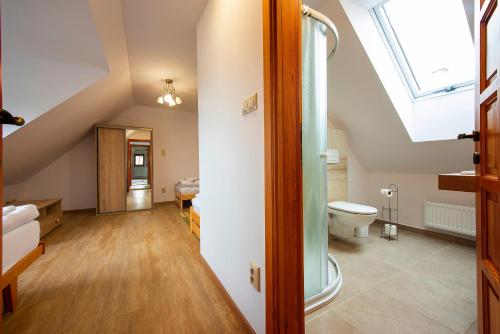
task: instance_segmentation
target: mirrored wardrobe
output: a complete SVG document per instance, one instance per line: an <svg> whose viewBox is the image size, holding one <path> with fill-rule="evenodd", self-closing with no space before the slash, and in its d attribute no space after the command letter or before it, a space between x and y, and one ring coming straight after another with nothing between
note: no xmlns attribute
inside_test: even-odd
<svg viewBox="0 0 500 334"><path fill-rule="evenodd" d="M97 214L102 214L149 209L153 208L153 144L152 129L126 126L102 125L96 125L97 176Z"/></svg>

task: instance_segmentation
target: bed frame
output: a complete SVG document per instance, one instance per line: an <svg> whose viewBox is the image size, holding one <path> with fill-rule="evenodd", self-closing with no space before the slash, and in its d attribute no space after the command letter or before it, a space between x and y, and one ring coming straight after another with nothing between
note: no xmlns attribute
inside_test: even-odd
<svg viewBox="0 0 500 334"><path fill-rule="evenodd" d="M175 195L176 193L176 202L180 209L183 210L184 208L184 202L186 201L191 200L195 197L197 193L188 193L182 194L180 191L179 193L176 189Z"/></svg>
<svg viewBox="0 0 500 334"><path fill-rule="evenodd" d="M189 216L190 224L190 229L193 234L199 239L200 239L200 215L192 208L194 207L190 207L190 212Z"/></svg>
<svg viewBox="0 0 500 334"><path fill-rule="evenodd" d="M25 256L10 269L6 273L1 276L1 284L3 305L4 309L4 313L14 312L16 308L17 302L17 283L19 275L33 263L37 259L43 254L45 254L45 242L40 242L38 246L33 250Z"/></svg>

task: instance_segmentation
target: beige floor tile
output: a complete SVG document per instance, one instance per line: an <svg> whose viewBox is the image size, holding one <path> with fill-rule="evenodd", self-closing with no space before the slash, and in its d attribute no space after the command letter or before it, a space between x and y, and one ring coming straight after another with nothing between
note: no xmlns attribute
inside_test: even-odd
<svg viewBox="0 0 500 334"><path fill-rule="evenodd" d="M318 318L312 321L306 323L306 334L324 334L328 333L341 334L356 334L360 333L350 324L342 318L335 312L327 312Z"/></svg>
<svg viewBox="0 0 500 334"><path fill-rule="evenodd" d="M459 333L464 333L476 318L476 303L474 299L458 292L437 280L427 278L425 273L403 272L377 287L378 290L399 301L405 305L420 312L428 317L438 321Z"/></svg>
<svg viewBox="0 0 500 334"><path fill-rule="evenodd" d="M414 309L406 305L382 292L375 289L372 289L367 292L361 294L331 311L344 320L353 327L360 333L380 334L395 333L401 334L430 333L442 334L455 333L454 331L437 321L428 317Z"/></svg>
<svg viewBox="0 0 500 334"><path fill-rule="evenodd" d="M452 243L401 230L400 241L388 241L379 237L379 228L372 225L368 238L357 238L349 240L330 239L329 250L339 262L344 281L341 293L332 303L308 316L306 329L307 333L443 333L463 333L472 334L477 330L473 323L476 318L475 248Z"/></svg>

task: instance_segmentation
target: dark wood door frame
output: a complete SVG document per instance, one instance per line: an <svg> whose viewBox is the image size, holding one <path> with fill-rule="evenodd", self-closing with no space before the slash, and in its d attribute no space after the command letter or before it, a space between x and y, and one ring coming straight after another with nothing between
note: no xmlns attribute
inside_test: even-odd
<svg viewBox="0 0 500 334"><path fill-rule="evenodd" d="M476 142L475 149L480 155L480 160L476 167L476 173L479 177L478 187L476 197L477 280L477 288L478 334L500 334L500 209L500 105L499 101L500 93L500 53L496 59L487 59L488 50L498 49L500 45L498 40L487 38L487 27L494 13L500 10L498 0L476 0L475 7L476 82L476 130L480 130L480 140ZM495 69L492 73L487 73L487 62L493 62Z"/></svg>
<svg viewBox="0 0 500 334"><path fill-rule="evenodd" d="M304 333L304 279L303 250L301 133L302 72L301 52L301 0L263 0L264 47L265 131L265 199L266 239L266 333Z"/></svg>
<svg viewBox="0 0 500 334"><path fill-rule="evenodd" d="M150 188L152 188L151 167L152 161L151 146L151 140L133 139L128 139L127 146L127 161L128 159L127 168L127 193L130 189L131 185L131 179L132 160L132 156L131 152L132 150L132 146L143 147L147 147L148 153L148 183ZM150 145L133 145L132 142L145 142L150 143Z"/></svg>

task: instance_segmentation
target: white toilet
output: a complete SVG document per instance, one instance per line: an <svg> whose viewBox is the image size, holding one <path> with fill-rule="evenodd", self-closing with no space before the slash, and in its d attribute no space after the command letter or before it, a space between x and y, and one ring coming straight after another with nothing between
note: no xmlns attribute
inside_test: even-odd
<svg viewBox="0 0 500 334"><path fill-rule="evenodd" d="M368 237L368 228L370 224L374 222L378 214L378 210L372 207L359 204L342 201L336 201L328 203L328 211L333 217L330 218L329 227L329 232L334 235L342 238L363 237Z"/></svg>

